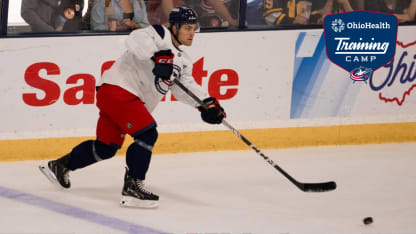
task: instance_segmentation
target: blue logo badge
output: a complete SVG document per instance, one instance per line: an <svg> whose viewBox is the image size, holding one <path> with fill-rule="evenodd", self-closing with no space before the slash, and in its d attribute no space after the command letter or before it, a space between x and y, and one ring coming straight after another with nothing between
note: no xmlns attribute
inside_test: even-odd
<svg viewBox="0 0 416 234"><path fill-rule="evenodd" d="M362 81L366 82L371 76L374 71L390 61L394 57L397 37L397 33L398 21L396 16L388 14L362 11L356 11L344 13L327 15L324 20L324 24L325 44L328 58L334 63L346 70L350 73L350 77L354 82L358 81Z"/></svg>

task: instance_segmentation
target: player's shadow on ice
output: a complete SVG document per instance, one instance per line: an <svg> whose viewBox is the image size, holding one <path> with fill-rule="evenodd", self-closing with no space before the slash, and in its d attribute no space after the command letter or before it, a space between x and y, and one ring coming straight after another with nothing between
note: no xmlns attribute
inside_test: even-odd
<svg viewBox="0 0 416 234"><path fill-rule="evenodd" d="M174 192L170 190L166 190L162 188L158 187L155 187L151 188L149 185L149 189L152 189L155 193L160 195L161 204L163 202L169 203L168 204L171 202L174 204L181 203L187 205L201 206L212 207L214 206L214 204L206 203L208 202L194 199L193 195L189 193L186 193L190 196L185 196L185 192L181 194Z"/></svg>
<svg viewBox="0 0 416 234"><path fill-rule="evenodd" d="M97 200L100 200L108 202L112 202L116 201L118 202L121 198L121 193L122 187L116 187L77 187L71 188L68 192L75 196ZM163 188L152 186L148 186L148 190L149 190L160 196L160 204L168 205L170 203L176 204L181 203L189 205L212 207L214 204L207 203L207 202L194 199L192 196L187 196L174 192L166 190Z"/></svg>
<svg viewBox="0 0 416 234"><path fill-rule="evenodd" d="M75 187L75 186L68 191L68 192L75 196L94 199L94 200L111 201L118 201L121 197L121 187Z"/></svg>

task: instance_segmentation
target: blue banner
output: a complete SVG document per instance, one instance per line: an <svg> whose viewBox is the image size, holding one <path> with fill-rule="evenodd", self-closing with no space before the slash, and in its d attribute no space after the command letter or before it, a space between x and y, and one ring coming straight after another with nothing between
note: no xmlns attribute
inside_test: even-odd
<svg viewBox="0 0 416 234"><path fill-rule="evenodd" d="M354 82L359 81L363 81L367 83L367 81L375 70L381 67L393 59L395 52L397 36L398 22L397 17L393 15L381 13L362 11L349 12L329 15L324 18L324 27L325 43L327 55L330 60L350 73L350 77Z"/></svg>

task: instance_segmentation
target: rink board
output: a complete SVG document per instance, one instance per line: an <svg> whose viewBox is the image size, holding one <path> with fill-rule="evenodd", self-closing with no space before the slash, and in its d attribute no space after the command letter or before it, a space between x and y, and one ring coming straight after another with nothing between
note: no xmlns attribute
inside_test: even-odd
<svg viewBox="0 0 416 234"><path fill-rule="evenodd" d="M350 144L415 141L414 127L416 120L416 71L415 64L416 44L414 34L416 26L399 27L396 57L392 63L377 70L368 83L352 83L347 72L328 61L323 43L323 33L321 29L302 31L296 30L284 31L205 33L198 34L193 46L189 49L194 61L193 76L209 94L218 98L227 111L229 122L253 139L253 143L268 148L326 144ZM82 139L93 139L98 112L95 106L95 85L109 65L123 53L125 36L87 36L83 37L13 38L0 39L0 60L4 69L0 70L2 85L0 89L1 108L6 111L0 117L0 144L8 146L0 151L0 160L9 160L6 155L16 155L16 159L32 159L53 157L67 151ZM222 126L213 126L202 123L198 111L177 101L169 93L153 113L159 127L160 137L156 153L202 151L225 149L243 149L244 145ZM268 144L266 139L276 139L275 135L280 137ZM359 126L362 131L358 132L355 126Z"/></svg>

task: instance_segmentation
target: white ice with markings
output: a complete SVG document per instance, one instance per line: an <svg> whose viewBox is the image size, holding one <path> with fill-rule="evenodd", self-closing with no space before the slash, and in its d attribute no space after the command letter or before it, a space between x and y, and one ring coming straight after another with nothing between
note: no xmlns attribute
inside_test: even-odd
<svg viewBox="0 0 416 234"><path fill-rule="evenodd" d="M335 191L323 193L303 193L252 150L219 152L154 155L146 182L147 188L161 197L158 209L136 209L119 207L124 171L124 157L116 157L71 173L70 177L72 185L71 190L61 190L52 185L39 171L38 165L46 161L0 162L0 233L274 233L416 233L416 143L314 147L262 151L300 182L316 182L336 180L338 187ZM363 219L370 215L374 221L371 225L363 225Z"/></svg>

